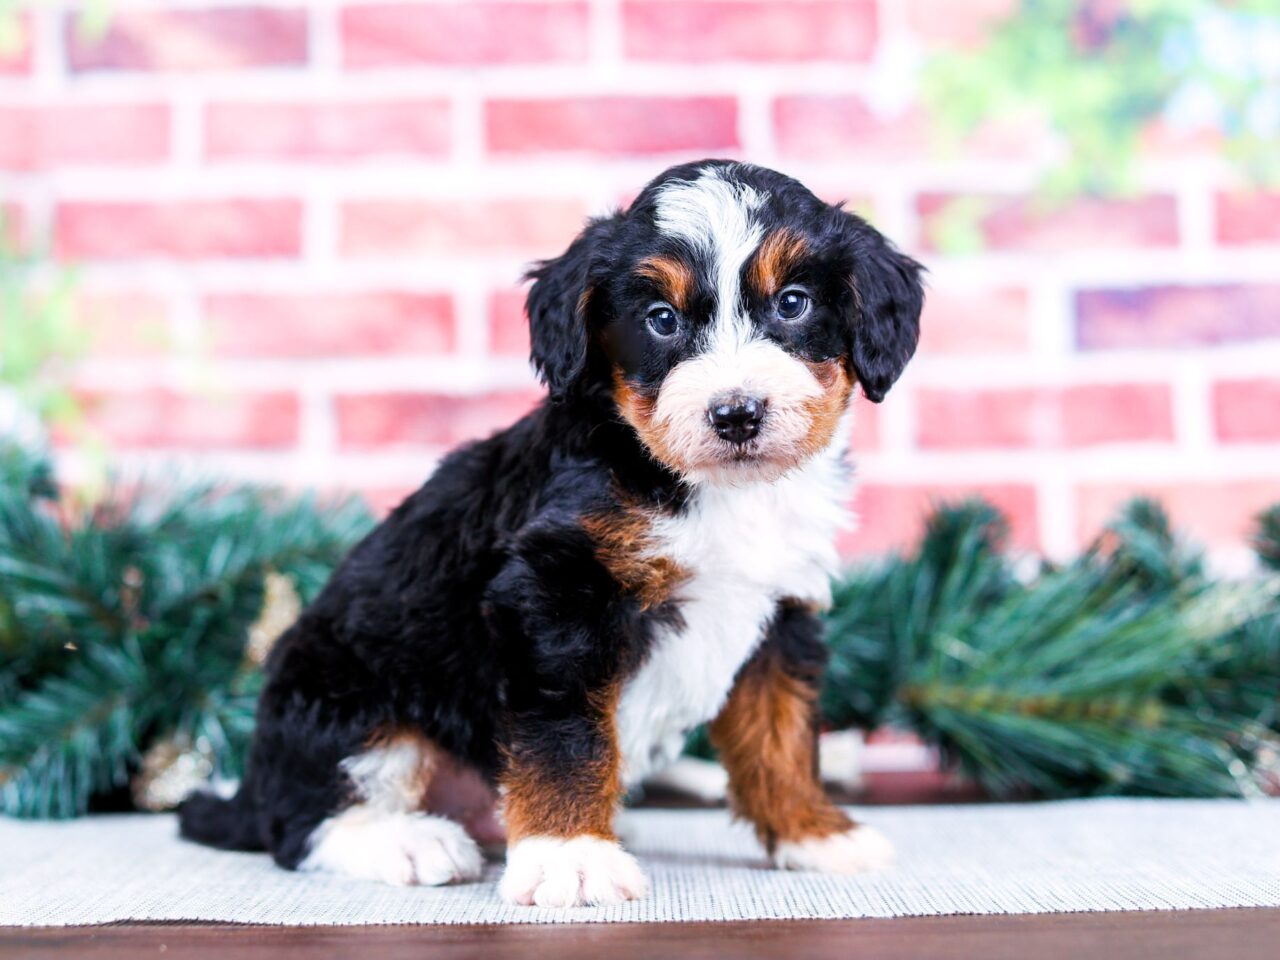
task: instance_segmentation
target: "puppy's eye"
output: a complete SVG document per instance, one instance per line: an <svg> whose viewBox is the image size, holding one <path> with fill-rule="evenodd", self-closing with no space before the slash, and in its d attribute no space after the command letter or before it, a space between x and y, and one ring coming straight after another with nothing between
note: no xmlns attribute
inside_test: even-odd
<svg viewBox="0 0 1280 960"><path fill-rule="evenodd" d="M648 325L655 335L664 338L674 335L679 330L679 317L671 307L665 304L653 307L647 312L646 320Z"/></svg>
<svg viewBox="0 0 1280 960"><path fill-rule="evenodd" d="M808 294L801 290L791 289L782 292L777 301L777 313L779 318L785 321L794 321L799 319L807 313L810 307L811 299Z"/></svg>

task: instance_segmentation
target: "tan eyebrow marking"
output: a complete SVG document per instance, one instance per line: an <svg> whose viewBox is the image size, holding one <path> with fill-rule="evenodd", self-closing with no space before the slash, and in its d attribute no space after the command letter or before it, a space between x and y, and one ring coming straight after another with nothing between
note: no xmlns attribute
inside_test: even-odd
<svg viewBox="0 0 1280 960"><path fill-rule="evenodd" d="M802 235L788 228L781 228L770 233L760 245L748 274L748 282L760 296L766 298L774 296L785 282L788 276L808 250L807 241Z"/></svg>
<svg viewBox="0 0 1280 960"><path fill-rule="evenodd" d="M692 270L687 264L675 257L663 255L655 255L640 261L636 271L638 275L656 283L663 292L668 302L678 310L685 310L693 293L694 277Z"/></svg>

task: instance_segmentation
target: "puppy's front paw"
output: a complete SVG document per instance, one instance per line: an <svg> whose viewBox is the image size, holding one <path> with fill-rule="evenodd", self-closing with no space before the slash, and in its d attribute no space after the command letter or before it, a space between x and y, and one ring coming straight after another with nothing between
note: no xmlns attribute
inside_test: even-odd
<svg viewBox="0 0 1280 960"><path fill-rule="evenodd" d="M380 814L359 808L352 808L324 823L313 835L311 852L298 868L304 871L318 870L340 873L394 885L440 885L479 878L482 867L482 856L476 844L460 825L444 818L415 813Z"/></svg>
<svg viewBox="0 0 1280 960"><path fill-rule="evenodd" d="M881 868L890 864L894 856L893 846L881 833L865 826L855 826L850 830L820 838L779 843L774 853L774 864L783 869L812 871L833 874L852 874Z"/></svg>
<svg viewBox="0 0 1280 960"><path fill-rule="evenodd" d="M509 850L506 869L499 885L499 895L509 903L549 907L563 907L616 903L644 896L647 885L646 878L634 858L613 841L587 836L570 838L532 837L520 841Z"/></svg>

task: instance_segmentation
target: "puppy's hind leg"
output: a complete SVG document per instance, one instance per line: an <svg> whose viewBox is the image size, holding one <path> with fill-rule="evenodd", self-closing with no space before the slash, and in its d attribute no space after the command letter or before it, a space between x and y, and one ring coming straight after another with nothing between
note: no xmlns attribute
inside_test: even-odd
<svg viewBox="0 0 1280 960"><path fill-rule="evenodd" d="M383 738L363 752L342 761L341 768L352 785L355 802L319 824L308 839L308 852L297 869L334 872L395 885L438 885L479 878L483 861L478 846L458 822L421 812L434 763L432 746L424 737L410 733L399 733Z"/></svg>

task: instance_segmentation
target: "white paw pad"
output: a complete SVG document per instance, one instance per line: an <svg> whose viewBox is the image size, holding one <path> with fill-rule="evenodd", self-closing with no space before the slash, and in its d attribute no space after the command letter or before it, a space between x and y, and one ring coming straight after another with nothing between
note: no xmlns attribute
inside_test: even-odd
<svg viewBox="0 0 1280 960"><path fill-rule="evenodd" d="M647 881L637 862L615 842L587 836L570 838L532 837L519 841L508 852L506 869L499 885L499 893L505 901L516 904L549 907L565 907L616 903L641 897L646 893Z"/></svg>
<svg viewBox="0 0 1280 960"><path fill-rule="evenodd" d="M774 853L774 862L777 867L785 869L811 871L833 874L851 874L878 869L889 865L894 857L893 847L881 833L865 826L857 826L847 831L820 838L779 843Z"/></svg>
<svg viewBox="0 0 1280 960"><path fill-rule="evenodd" d="M475 842L460 825L448 819L417 813L380 813L353 808L326 821L313 834L310 852L298 869L334 872L395 885L438 885L479 878L482 867L482 856Z"/></svg>

